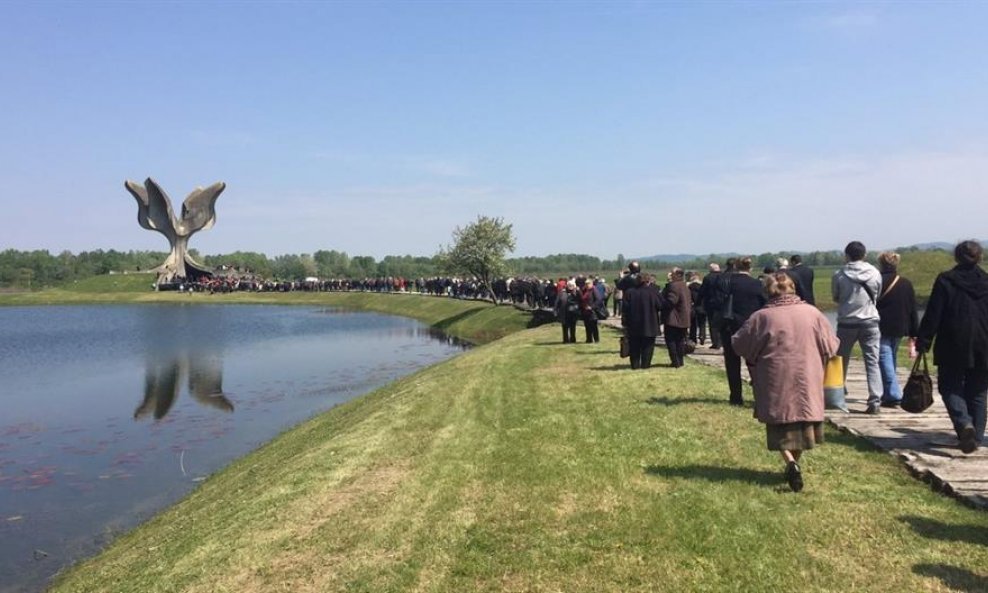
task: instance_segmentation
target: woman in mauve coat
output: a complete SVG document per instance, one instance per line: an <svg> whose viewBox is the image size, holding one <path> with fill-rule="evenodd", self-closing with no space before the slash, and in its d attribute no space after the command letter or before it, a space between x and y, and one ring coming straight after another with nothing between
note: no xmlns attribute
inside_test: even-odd
<svg viewBox="0 0 988 593"><path fill-rule="evenodd" d="M823 442L824 403L824 374L827 361L838 353L839 341L825 316L796 296L793 280L783 271L766 276L765 290L769 299L765 307L752 314L732 338L733 350L751 365L754 371L755 417L766 425L768 449L780 451L786 464L786 478L793 491L798 492L804 487L799 463L801 452Z"/></svg>

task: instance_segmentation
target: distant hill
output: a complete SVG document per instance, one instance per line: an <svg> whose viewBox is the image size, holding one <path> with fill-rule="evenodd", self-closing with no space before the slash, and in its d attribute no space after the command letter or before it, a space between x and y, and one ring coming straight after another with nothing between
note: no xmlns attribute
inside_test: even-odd
<svg viewBox="0 0 988 593"><path fill-rule="evenodd" d="M678 263L691 261L697 259L710 259L714 261L722 261L731 257L738 257L740 254L732 252L730 253L704 254L663 254L634 258L640 261L666 263Z"/></svg>
<svg viewBox="0 0 988 593"><path fill-rule="evenodd" d="M956 244L957 243L941 242L932 242L917 244L910 246L922 250L942 250L952 252ZM984 239L982 240L978 240L983 247L988 248L988 239Z"/></svg>
<svg viewBox="0 0 988 593"><path fill-rule="evenodd" d="M921 250L939 250L952 251L954 247L954 244L945 242L930 242L928 243L922 243L909 246ZM982 245L984 245L985 241L982 241Z"/></svg>

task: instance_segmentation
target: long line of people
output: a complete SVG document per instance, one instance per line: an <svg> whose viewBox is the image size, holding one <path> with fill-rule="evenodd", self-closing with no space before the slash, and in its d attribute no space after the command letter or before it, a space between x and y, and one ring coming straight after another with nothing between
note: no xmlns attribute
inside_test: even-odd
<svg viewBox="0 0 988 593"><path fill-rule="evenodd" d="M955 268L938 275L921 322L912 282L898 274L899 254L885 251L878 256L878 268L865 261L867 250L860 241L851 241L844 250L846 263L831 278L831 297L837 306L835 331L815 306L814 273L796 254L753 277L751 257L728 258L723 268L711 262L705 275L673 267L660 290L653 274L644 273L636 260L611 285L600 277L576 276L551 280L531 276L496 279L489 290L476 279L448 277L417 278L386 277L272 282L252 276L207 278L182 284L182 289L215 292L247 291L360 291L421 294L468 299L491 299L554 312L561 325L564 343L576 343L576 324L583 321L586 343L600 342L598 320L620 316L632 369L650 369L657 337L664 335L672 369L683 367L687 353L699 345L723 352L730 405L744 406L743 360L752 378L756 417L766 425L768 449L780 451L786 463L785 477L794 491L802 489L800 454L823 440L822 371L829 357L842 356L845 374L853 346L860 346L868 384L867 415L899 405L903 393L896 376L898 347L908 338L920 355L932 348L940 392L964 453L974 452L983 443L988 405L988 275L981 269L982 247L977 241L961 241L954 250Z"/></svg>
<svg viewBox="0 0 988 593"><path fill-rule="evenodd" d="M878 255L878 268L865 261L867 250L860 241L852 241L845 247L845 263L831 278L831 296L837 307L836 330L815 306L814 272L795 255L754 278L751 257L729 258L723 270L714 262L704 277L674 267L660 290L653 275L642 272L639 263L633 261L614 285L615 312L620 311L632 370L651 368L656 338L664 332L671 368L682 367L685 351L697 344L704 345L709 324L710 349L721 349L725 364L730 404L743 407L742 359L748 367L754 393L756 418L765 423L768 449L780 451L785 462L785 477L794 492L803 489L800 454L823 440L823 372L829 358L842 356L845 379L852 348L859 346L864 363L869 393L864 413L871 415L901 405L902 389L897 378L897 355L903 340L909 338L916 356L932 349L938 373L938 387L964 453L971 453L983 444L988 406L988 275L980 266L984 250L977 241L963 241L954 248L955 267L938 276L921 322L913 284L898 273L899 254L889 251ZM566 317L559 307L565 342L567 324L575 325L575 316Z"/></svg>

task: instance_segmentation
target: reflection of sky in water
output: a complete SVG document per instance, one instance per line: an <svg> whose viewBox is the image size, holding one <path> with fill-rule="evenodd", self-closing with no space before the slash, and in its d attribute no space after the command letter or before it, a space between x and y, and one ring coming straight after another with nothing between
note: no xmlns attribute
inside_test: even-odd
<svg viewBox="0 0 988 593"><path fill-rule="evenodd" d="M0 309L0 531L0 592L39 589L43 578L102 543L105 533L131 526L187 492L195 482L281 432L316 413L460 351L462 346L409 319L293 307L173 306L61 307Z"/></svg>

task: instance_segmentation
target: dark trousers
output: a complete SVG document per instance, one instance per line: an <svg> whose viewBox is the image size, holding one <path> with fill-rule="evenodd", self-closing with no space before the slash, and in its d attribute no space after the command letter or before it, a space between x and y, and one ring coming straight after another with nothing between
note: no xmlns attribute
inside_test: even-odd
<svg viewBox="0 0 988 593"><path fill-rule="evenodd" d="M623 299L614 299L613 304L613 317L620 317L623 301Z"/></svg>
<svg viewBox="0 0 988 593"><path fill-rule="evenodd" d="M705 343L707 330L707 314L700 312L694 310L694 314L691 319L691 324L689 332L689 339L701 345Z"/></svg>
<svg viewBox="0 0 988 593"><path fill-rule="evenodd" d="M685 354L685 342L688 329L666 325L666 343L672 367L676 368L684 366Z"/></svg>
<svg viewBox="0 0 988 593"><path fill-rule="evenodd" d="M587 343L594 343L599 342L599 332L598 321L594 313L590 310L589 314L584 313L583 318Z"/></svg>
<svg viewBox="0 0 988 593"><path fill-rule="evenodd" d="M655 336L628 336L631 369L645 369L650 368L654 353L655 343Z"/></svg>
<svg viewBox="0 0 988 593"><path fill-rule="evenodd" d="M961 369L940 365L938 369L938 390L942 397L955 430L959 434L964 427L973 425L977 442L982 444L986 426L986 394L988 394L988 370L980 369Z"/></svg>
<svg viewBox="0 0 988 593"><path fill-rule="evenodd" d="M709 314L708 318L710 329L711 346L716 349L722 347L722 341L723 321L720 313L718 311L717 313Z"/></svg>
<svg viewBox="0 0 988 593"><path fill-rule="evenodd" d="M563 338L563 343L576 343L576 321L575 317L571 318L567 317L562 324Z"/></svg>
<svg viewBox="0 0 988 593"><path fill-rule="evenodd" d="M740 406L743 402L742 390L741 361L741 357L735 353L731 344L731 332L722 328L720 335L725 363L725 367L730 393L730 403Z"/></svg>

